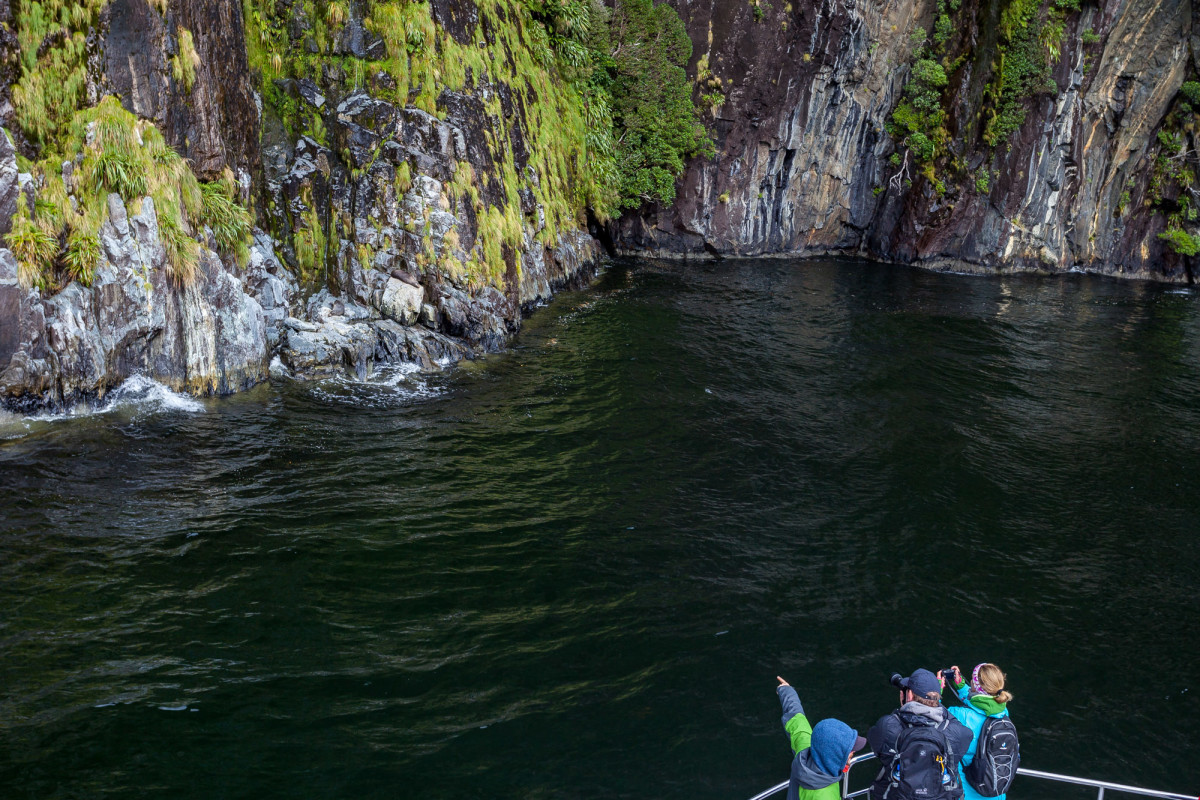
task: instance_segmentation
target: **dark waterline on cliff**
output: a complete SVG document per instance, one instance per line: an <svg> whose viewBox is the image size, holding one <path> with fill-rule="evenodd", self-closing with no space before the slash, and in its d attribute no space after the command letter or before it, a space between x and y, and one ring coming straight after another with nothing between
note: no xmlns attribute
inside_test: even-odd
<svg viewBox="0 0 1200 800"><path fill-rule="evenodd" d="M617 265L589 292L566 295L530 320L512 352L433 377L397 376L390 386L277 384L191 410L136 403L83 419L7 424L0 446L0 788L4 797L746 797L786 776L788 756L772 685L778 673L795 683L813 719L835 714L864 729L894 701L885 679L892 670L994 659L1008 670L1027 766L1200 792L1199 727L1200 432L1200 293L1093 278L963 278L860 263L771 261ZM1025 783L1013 797L1090 797Z"/></svg>

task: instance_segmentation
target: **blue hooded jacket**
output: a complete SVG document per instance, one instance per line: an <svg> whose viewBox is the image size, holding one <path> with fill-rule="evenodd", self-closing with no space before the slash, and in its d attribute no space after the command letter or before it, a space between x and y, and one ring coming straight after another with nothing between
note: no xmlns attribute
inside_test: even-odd
<svg viewBox="0 0 1200 800"><path fill-rule="evenodd" d="M972 703L969 685L964 684L953 688L956 694L965 705L948 708L949 713L965 725L970 731L972 735L972 741L964 753L961 761L962 767L972 763L978 744L978 740L984 724L989 716L998 717L1005 717L1009 715L1006 706L998 713L989 715ZM995 798L985 799L975 791L968 781L964 779L962 783L964 794L963 800L1005 800L1006 795L1002 794Z"/></svg>
<svg viewBox="0 0 1200 800"><path fill-rule="evenodd" d="M787 795L787 800L833 800L841 796L839 782L840 775L857 737L857 732L841 721L834 719L824 719L813 728L808 721L796 692L792 686L779 686L778 693L783 709L782 720L794 753Z"/></svg>

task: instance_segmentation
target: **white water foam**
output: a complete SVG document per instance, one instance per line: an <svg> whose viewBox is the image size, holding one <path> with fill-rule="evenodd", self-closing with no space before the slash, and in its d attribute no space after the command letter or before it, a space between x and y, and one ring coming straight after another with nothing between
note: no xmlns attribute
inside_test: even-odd
<svg viewBox="0 0 1200 800"><path fill-rule="evenodd" d="M204 410L204 406L196 399L173 391L160 383L139 374L131 377L107 394L99 406L82 403L65 410L27 415L19 415L0 412L0 428L9 429L13 427L23 428L28 431L31 424L54 422L108 414L116 412L144 412L155 413L172 412L197 413Z"/></svg>
<svg viewBox="0 0 1200 800"><path fill-rule="evenodd" d="M175 392L162 384L140 375L136 375L128 379L109 394L106 402L100 411L105 412L125 407L133 407L141 410L198 413L204 410L203 404L193 397Z"/></svg>
<svg viewBox="0 0 1200 800"><path fill-rule="evenodd" d="M326 402L359 406L393 406L411 401L436 397L444 391L439 387L431 386L428 379L431 374L416 363L403 362L380 368L364 380L360 380L347 375L341 375L314 385L312 389L314 396ZM451 363L449 359L434 362L443 369Z"/></svg>
<svg viewBox="0 0 1200 800"><path fill-rule="evenodd" d="M373 380L368 379L367 383L375 385L390 386L394 387L398 386L403 382L409 381L410 376L421 372L420 364L407 362L385 368L380 370Z"/></svg>

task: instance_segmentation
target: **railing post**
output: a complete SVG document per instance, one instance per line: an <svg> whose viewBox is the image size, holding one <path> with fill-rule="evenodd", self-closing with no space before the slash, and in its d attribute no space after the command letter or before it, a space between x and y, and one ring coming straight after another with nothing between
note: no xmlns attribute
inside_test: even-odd
<svg viewBox="0 0 1200 800"><path fill-rule="evenodd" d="M845 800L849 794L849 769L847 769L843 772L842 779L842 784L841 797Z"/></svg>
<svg viewBox="0 0 1200 800"><path fill-rule="evenodd" d="M1098 792L1097 800L1104 800L1105 792L1105 786L1100 786Z"/></svg>

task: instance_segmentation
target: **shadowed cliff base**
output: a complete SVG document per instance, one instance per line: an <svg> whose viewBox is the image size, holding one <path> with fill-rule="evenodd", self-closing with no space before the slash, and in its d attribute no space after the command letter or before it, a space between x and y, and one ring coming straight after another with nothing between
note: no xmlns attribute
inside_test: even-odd
<svg viewBox="0 0 1200 800"><path fill-rule="evenodd" d="M848 253L886 261L971 271L1085 271L1190 284L1198 271L1196 109L1200 106L1191 3L1168 0L1048 0L891 0L870 6L826 0L811 4L709 2L677 4L695 46L690 71L698 95L708 95L717 156L690 162L673 207L651 206L623 217L612 229L619 251L667 256Z"/></svg>

